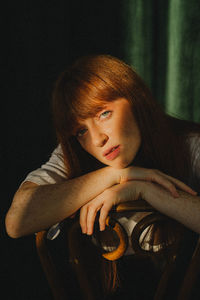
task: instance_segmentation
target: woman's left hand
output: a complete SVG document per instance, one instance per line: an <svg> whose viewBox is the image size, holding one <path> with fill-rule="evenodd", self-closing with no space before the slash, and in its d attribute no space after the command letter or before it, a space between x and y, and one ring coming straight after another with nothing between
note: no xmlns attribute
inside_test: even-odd
<svg viewBox="0 0 200 300"><path fill-rule="evenodd" d="M83 206L81 207L80 212L80 225L83 233L90 235L93 233L93 229L96 216L98 211L100 211L99 222L99 226L101 231L105 230L105 225L106 219L109 213L113 206L118 204L122 202L133 201L138 199L142 196L142 192L144 189L145 182L139 181L131 181L116 185L106 190L93 199Z"/></svg>
<svg viewBox="0 0 200 300"><path fill-rule="evenodd" d="M141 198L145 200L157 210L181 223L185 226L198 233L200 233L200 197L196 195L192 195L183 191L179 191L180 196L175 198L174 198L169 190L164 189L160 184L137 180L134 180L115 185L103 192L83 206L80 211L80 223L83 233L92 234L95 220L98 211L100 211L99 222L100 230L104 230L105 228L106 219L113 206L123 202L133 201Z"/></svg>

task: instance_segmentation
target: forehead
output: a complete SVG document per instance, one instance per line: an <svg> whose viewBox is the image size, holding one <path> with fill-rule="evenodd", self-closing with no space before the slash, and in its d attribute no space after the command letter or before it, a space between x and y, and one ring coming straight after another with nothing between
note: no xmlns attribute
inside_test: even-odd
<svg viewBox="0 0 200 300"><path fill-rule="evenodd" d="M70 120L72 134L74 133L74 129L75 130L89 118L93 118L99 113L107 107L110 102L105 102L105 101L98 104L94 103L92 103L89 105L84 105L84 103L80 104L77 108L78 109L74 110L71 116L71 122Z"/></svg>
<svg viewBox="0 0 200 300"><path fill-rule="evenodd" d="M82 114L77 114L76 117L76 122L80 123L89 118L93 118L94 117L99 113L104 110L109 109L120 110L121 112L127 109L131 109L129 101L124 98L118 98L118 99L111 101L106 101L102 102L98 105L91 105L90 108L89 106L87 111L84 115Z"/></svg>
<svg viewBox="0 0 200 300"><path fill-rule="evenodd" d="M76 115L75 118L77 122L81 122L89 118L95 117L99 112L103 110L107 107L108 107L109 103L109 102L107 103L102 103L98 105L93 105L87 106L87 107L83 105L82 109L80 106L79 110Z"/></svg>
<svg viewBox="0 0 200 300"><path fill-rule="evenodd" d="M92 104L88 106L80 105L78 111L75 112L71 121L71 131L73 135L77 130L77 129L81 127L85 122L87 119L96 117L101 111L106 110L113 110L119 114L124 116L124 118L128 117L129 113L130 114L132 115L132 111L130 103L127 99L123 98L117 98L117 99L110 101L99 101L98 106L97 103L89 103Z"/></svg>

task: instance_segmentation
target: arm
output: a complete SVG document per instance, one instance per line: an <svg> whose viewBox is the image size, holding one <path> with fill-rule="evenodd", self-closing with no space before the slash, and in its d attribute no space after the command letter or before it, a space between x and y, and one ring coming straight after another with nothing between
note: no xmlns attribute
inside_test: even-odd
<svg viewBox="0 0 200 300"><path fill-rule="evenodd" d="M183 191L179 191L179 197L173 198L167 191L162 189L161 187L154 184L147 185L147 187L145 190L145 198L148 203L154 207L159 211L164 214L176 220L192 230L200 234L200 197L196 195L192 195L187 193Z"/></svg>
<svg viewBox="0 0 200 300"><path fill-rule="evenodd" d="M117 183L119 180L118 176L111 167L106 167L71 180L66 180L57 184L38 185L31 182L24 182L14 196L14 198L5 220L7 232L10 236L14 238L40 231L49 227L59 222L72 214L76 211L83 205L106 189Z"/></svg>
<svg viewBox="0 0 200 300"><path fill-rule="evenodd" d="M178 221L187 227L200 234L200 197L195 195L194 193L188 193L184 191L179 191L179 196L174 197L170 191L155 183L142 181L130 181L113 186L82 207L80 215L80 223L83 233L92 234L93 230L93 226L97 212L100 210L100 215L99 220L100 230L104 230L106 217L113 206L123 202L132 201L141 198L145 200L156 209L162 213Z"/></svg>
<svg viewBox="0 0 200 300"><path fill-rule="evenodd" d="M40 231L49 227L63 220L71 215L88 202L115 185L130 180L142 180L153 181L158 183L170 191L172 195L177 196L176 186L188 192L194 193L191 189L179 181L158 171L134 167L130 167L123 169L114 169L111 167L106 167L70 180L66 180L61 183L55 184L50 184L39 186L30 182L25 182L16 193L11 206L6 216L6 227L8 234L12 237L18 237Z"/></svg>

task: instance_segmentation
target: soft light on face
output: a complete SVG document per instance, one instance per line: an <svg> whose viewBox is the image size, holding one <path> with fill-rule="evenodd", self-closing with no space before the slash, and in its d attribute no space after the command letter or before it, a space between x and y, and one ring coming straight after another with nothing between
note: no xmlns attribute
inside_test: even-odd
<svg viewBox="0 0 200 300"><path fill-rule="evenodd" d="M111 102L107 102L105 106L96 116L87 119L81 122L79 127L76 131L77 138L83 148L90 154L104 164L117 168L125 168L133 161L141 145L141 136L129 103L125 98L121 98Z"/></svg>

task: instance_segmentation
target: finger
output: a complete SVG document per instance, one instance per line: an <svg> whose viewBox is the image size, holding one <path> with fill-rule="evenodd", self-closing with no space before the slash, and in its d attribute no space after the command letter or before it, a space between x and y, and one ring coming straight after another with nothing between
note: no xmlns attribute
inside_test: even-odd
<svg viewBox="0 0 200 300"><path fill-rule="evenodd" d="M100 231L106 230L105 229L106 223L106 219L109 213L110 209L111 208L105 205L101 208L100 212L99 223Z"/></svg>
<svg viewBox="0 0 200 300"><path fill-rule="evenodd" d="M82 231L82 233L86 233L87 231L87 221L86 223L87 217L87 207L85 204L80 210L80 215L79 220Z"/></svg>
<svg viewBox="0 0 200 300"><path fill-rule="evenodd" d="M197 192L195 191L187 185L179 180L168 175L164 174L164 176L170 180L180 189L191 194L192 195L197 195Z"/></svg>
<svg viewBox="0 0 200 300"><path fill-rule="evenodd" d="M93 233L94 224L97 212L100 209L96 209L92 207L89 207L87 217L87 234L90 235Z"/></svg>
<svg viewBox="0 0 200 300"><path fill-rule="evenodd" d="M175 185L169 180L170 179L165 177L165 174L157 170L140 168L135 168L134 167L135 179L140 179L149 181L154 182L159 184L165 188L175 197L179 197L179 195Z"/></svg>
<svg viewBox="0 0 200 300"><path fill-rule="evenodd" d="M151 181L159 184L165 188L171 193L173 197L179 197L179 195L175 185L173 182L171 182L170 178L165 177L168 175L162 174L160 171L160 174L155 174L151 177Z"/></svg>

